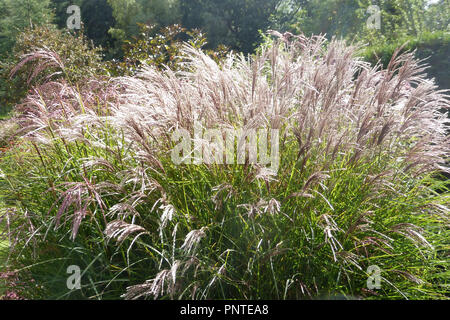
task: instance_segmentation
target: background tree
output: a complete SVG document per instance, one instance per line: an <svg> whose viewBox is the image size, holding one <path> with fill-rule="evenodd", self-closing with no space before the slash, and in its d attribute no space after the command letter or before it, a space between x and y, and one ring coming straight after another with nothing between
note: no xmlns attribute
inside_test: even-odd
<svg viewBox="0 0 450 320"><path fill-rule="evenodd" d="M395 41L396 39L408 36L419 36L425 31L426 0L411 0L407 1L401 0L358 0L360 9L356 11L363 23L356 37L359 40L364 40L372 44L383 44L388 41ZM366 10L371 5L375 5L379 6L381 15L381 30L371 29L367 29L365 22L368 16Z"/></svg>
<svg viewBox="0 0 450 320"><path fill-rule="evenodd" d="M34 25L39 25L50 22L53 17L50 7L50 0L0 0L0 7L1 11L0 16L0 56L10 51L14 44L16 36L25 28Z"/></svg>
<svg viewBox="0 0 450 320"><path fill-rule="evenodd" d="M111 36L108 32L115 24L115 20L113 16L113 12L111 7L106 0L51 0L51 4L54 9L55 15L55 19L54 21L59 28L66 28L67 18L70 16L67 13L67 8L71 5L78 5L81 10L81 19L84 26L84 32L87 37L93 41L95 45L107 48L113 46L113 40Z"/></svg>
<svg viewBox="0 0 450 320"><path fill-rule="evenodd" d="M122 40L137 35L139 31L138 23L142 23L150 25L161 26L166 26L176 22L178 16L177 11L178 1L174 0L106 0L112 9L113 15L116 21L115 27L110 29L110 33L117 39Z"/></svg>
<svg viewBox="0 0 450 320"><path fill-rule="evenodd" d="M440 0L437 2L429 5L426 12L425 17L425 28L427 31L440 30L445 30L450 31L450 0Z"/></svg>
<svg viewBox="0 0 450 320"><path fill-rule="evenodd" d="M188 28L200 28L205 31L210 42L210 46L214 47L221 43L226 45L234 49L247 53L252 52L260 40L259 30L265 31L269 28L271 23L270 19L277 9L284 1L282 0L191 0L191 1L180 1L180 9L182 16L182 25Z"/></svg>
<svg viewBox="0 0 450 320"><path fill-rule="evenodd" d="M292 30L294 25L301 19L302 15L306 12L306 8L309 0L284 0L280 1L276 8L276 10L271 16L271 25L273 29L282 32Z"/></svg>
<svg viewBox="0 0 450 320"><path fill-rule="evenodd" d="M303 8L300 15L297 16L297 21L295 21L291 24L291 28L294 33L302 32L307 35L318 34L325 34L330 38L331 36L344 37L356 33L362 22L359 16L355 13L359 8L359 4L357 0L311 0L307 1L303 1Z"/></svg>

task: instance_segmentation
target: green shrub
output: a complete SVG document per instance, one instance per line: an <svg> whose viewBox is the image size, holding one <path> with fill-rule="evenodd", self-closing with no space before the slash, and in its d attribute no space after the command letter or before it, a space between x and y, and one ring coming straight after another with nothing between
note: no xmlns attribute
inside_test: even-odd
<svg viewBox="0 0 450 320"><path fill-rule="evenodd" d="M404 45L403 51L411 51L415 50L415 55L417 59L425 60L425 63L429 65L429 67L426 72L430 78L435 78L438 85L443 89L450 89L450 78L448 75L448 71L450 68L450 33L443 31L436 32L424 33L418 37L412 37L402 38L393 43L387 44L383 46L371 47L366 48L363 56L374 65L380 60L384 67L386 67L396 49Z"/></svg>
<svg viewBox="0 0 450 320"><path fill-rule="evenodd" d="M174 25L168 26L156 31L154 26L143 24L138 24L140 30L139 35L134 37L130 40L126 40L122 49L124 57L120 60L115 60L108 62L109 68L115 76L133 75L144 65L151 65L163 70L167 68L174 70L179 70L182 66L181 48L186 41L195 48L201 48L208 42L203 34L199 29L188 30L178 25ZM228 49L224 46L219 46L215 51L209 50L206 52L217 61L224 58Z"/></svg>
<svg viewBox="0 0 450 320"><path fill-rule="evenodd" d="M74 85L79 82L96 76L108 74L102 62L102 53L101 48L92 46L82 32L75 34L68 31L58 29L52 25L44 25L26 29L18 35L14 49L11 55L0 63L0 108L9 110L23 99L32 87L53 80L59 80L63 79ZM40 55L43 51L52 52L52 55Z"/></svg>
<svg viewBox="0 0 450 320"><path fill-rule="evenodd" d="M26 99L19 122L30 132L1 161L0 193L5 202L12 232L11 264L26 284L19 294L31 298L100 298L269 299L310 299L340 295L350 298L446 298L449 280L446 276L448 245L448 194L434 191L442 186L431 177L443 164L448 155L443 116L437 110L449 107L448 99L419 74L423 70L409 53L394 57L388 69L378 70L354 57L355 49L335 40L327 46L323 37L307 38L299 36L279 40L250 58L232 54L219 65L201 51L188 46L183 47L184 69L177 72L146 66L136 75L117 79L93 88L91 82L78 89L65 84L48 84ZM178 142L171 139L176 128L183 128L192 135L196 122L207 128L249 130L259 128L279 130L279 170L252 163L249 155L243 164L177 164L172 160L173 149ZM66 286L67 268L77 264L83 272L81 289L70 291ZM368 268L374 264L381 269L381 290L367 289ZM269 140L271 149L277 140Z"/></svg>

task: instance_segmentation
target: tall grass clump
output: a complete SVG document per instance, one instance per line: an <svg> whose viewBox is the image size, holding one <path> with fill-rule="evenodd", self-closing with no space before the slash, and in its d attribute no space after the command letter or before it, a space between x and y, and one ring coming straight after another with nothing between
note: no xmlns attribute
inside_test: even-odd
<svg viewBox="0 0 450 320"><path fill-rule="evenodd" d="M247 57L232 53L220 63L188 45L183 48L182 67L175 71L146 66L135 76L85 83L77 88L61 82L43 84L19 107L22 138L2 157L0 188L5 204L2 217L10 242L8 266L17 273L22 285L18 293L28 298L163 299L308 299L336 297L393 299L448 298L448 192L435 176L450 169L444 164L448 158L449 139L446 135L446 117L438 111L449 107L449 96L421 74L425 69L411 53L395 54L386 69L364 62L355 55L356 48L334 40L328 43L324 38L273 33L279 36L271 45L263 46L257 55ZM171 133L183 128L193 136L196 124L213 129L275 129L279 131L278 170L250 162L248 155L243 164L193 163L175 164L172 151L178 142ZM66 285L69 265L78 265L82 271L81 289L69 290ZM380 289L367 286L371 265L380 269ZM214 148L217 143L198 139L198 143Z"/></svg>

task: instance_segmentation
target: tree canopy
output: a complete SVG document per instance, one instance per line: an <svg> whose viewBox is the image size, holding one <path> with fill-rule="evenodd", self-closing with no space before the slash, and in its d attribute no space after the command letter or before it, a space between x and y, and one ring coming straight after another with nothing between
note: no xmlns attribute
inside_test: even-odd
<svg viewBox="0 0 450 320"><path fill-rule="evenodd" d="M50 0L0 0L0 54L10 51L15 42L15 39L18 34L27 27L47 23L52 21L53 17L50 7Z"/></svg>
<svg viewBox="0 0 450 320"><path fill-rule="evenodd" d="M175 23L190 29L198 28L205 32L211 49L223 44L235 50L247 53L253 52L255 48L262 40L260 34L270 29L296 33L301 32L307 35L316 34L325 34L329 37L334 36L376 44L380 44L407 36L419 36L424 32L439 30L449 30L450 12L450 0L429 1L423 0L238 0L97 0L0 0L0 37L1 51L6 52L11 49L18 32L28 26L52 22L61 28L65 27L68 16L67 9L71 4L80 6L84 33L98 45L108 49L108 58L119 57L124 40L139 35L139 23L162 29ZM370 15L367 8L374 5L380 7L381 30L368 28L366 22Z"/></svg>

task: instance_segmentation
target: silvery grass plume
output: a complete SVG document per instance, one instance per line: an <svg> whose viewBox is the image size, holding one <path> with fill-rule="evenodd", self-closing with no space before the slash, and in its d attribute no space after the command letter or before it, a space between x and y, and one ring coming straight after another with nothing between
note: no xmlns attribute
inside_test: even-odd
<svg viewBox="0 0 450 320"><path fill-rule="evenodd" d="M357 48L336 40L328 43L324 37L282 35L282 39L261 47L257 54L247 57L232 53L219 65L202 52L186 44L183 48L183 69L176 72L145 65L136 76L114 79L110 82L94 81L77 90L65 83L48 83L35 90L20 107L22 115L19 120L26 134L22 148L34 156L28 164L35 181L41 182L46 201L55 203L46 215L55 215L48 225L60 225L60 219L72 220L71 238L84 236L83 225L92 221L107 239L116 238L121 242L129 241L132 235L148 232L151 241L140 241L129 251L125 271L145 258L152 270L136 269L148 274L132 279L123 298L157 297L234 298L227 293L242 297L311 298L333 282L337 290L351 284L353 277L362 283L367 262L385 257L398 259L409 254L404 239L411 241L421 250L432 250L433 244L424 236L429 231L408 222L421 214L438 215L448 221L448 210L441 198L435 203L428 203L429 194L421 179L438 172L450 172L445 163L449 155L449 139L446 133L446 116L439 111L449 109L449 96L423 74L425 67L410 53L395 53L388 67L372 66L356 57ZM277 172L255 165L177 165L168 160L174 144L170 134L180 127L193 134L195 123L201 123L204 128L249 130L261 128L280 130L280 165ZM396 273L410 279L420 279L409 270ZM24 209L34 203L23 202ZM23 164L22 155L16 161ZM16 183L22 188L28 184Z"/></svg>
<svg viewBox="0 0 450 320"><path fill-rule="evenodd" d="M188 46L183 49L187 57L186 68L191 71L175 73L169 70L164 74L151 67L145 67L138 77L119 79L126 89L112 121L128 132L130 140L141 142L143 153L155 153L154 144L167 144L167 132L178 127L190 129L195 121L204 121L205 127L230 126L244 128L263 126L274 128L286 128L286 134L295 136L299 146L299 155L308 158L308 151L321 141L327 141L323 156L325 169L339 153L346 152L353 155L349 160L349 166L379 150L390 152L408 169L418 174L438 169L448 171L443 162L448 155L448 138L445 134L445 115L437 110L448 108L448 96L436 91L436 85L421 74L424 69L414 59L412 53L394 56L387 70L381 70L353 57L355 49L337 41L330 43L326 53L322 46L323 38L301 39L306 42L299 51L294 45L288 45L284 51L276 45L271 48L263 48L261 55L248 59L232 54L220 67L203 53ZM403 146L401 141L415 141L408 146Z"/></svg>
<svg viewBox="0 0 450 320"><path fill-rule="evenodd" d="M184 242L180 249L183 249L189 253L195 245L199 243L201 239L205 237L206 233L207 227L202 227L201 229L197 230L193 230L187 234Z"/></svg>
<svg viewBox="0 0 450 320"><path fill-rule="evenodd" d="M117 239L118 242L122 242L129 236L134 233L139 232L139 236L140 235L144 233L147 233L145 229L145 228L142 227L137 225L127 223L121 220L117 220L109 223L108 224L105 230L105 234L108 239Z"/></svg>
<svg viewBox="0 0 450 320"><path fill-rule="evenodd" d="M139 299L140 297L151 296L155 299L161 296L166 292L170 294L175 294L175 287L177 276L177 271L180 265L180 261L175 261L170 269L166 269L159 272L154 279L146 281L144 284L137 285L128 287L126 293L122 296L124 299L131 300Z"/></svg>
<svg viewBox="0 0 450 320"><path fill-rule="evenodd" d="M27 83L29 84L39 75L45 70L52 68L56 69L53 74L48 75L46 79L42 82L47 82L53 77L57 75L61 75L65 69L64 63L61 58L57 53L50 50L46 47L41 48L35 47L37 48L32 49L30 53L25 54L21 57L21 61L12 69L10 73L10 77L12 77L21 69L27 64L34 61L36 65L28 76Z"/></svg>

